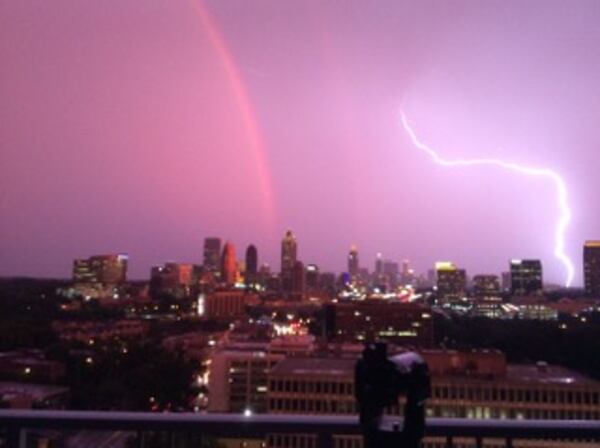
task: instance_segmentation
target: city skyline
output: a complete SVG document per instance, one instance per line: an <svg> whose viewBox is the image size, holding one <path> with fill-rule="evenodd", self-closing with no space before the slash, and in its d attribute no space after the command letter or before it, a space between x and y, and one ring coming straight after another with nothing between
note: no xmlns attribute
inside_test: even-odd
<svg viewBox="0 0 600 448"><path fill-rule="evenodd" d="M340 262L339 266L330 267L320 264L318 260L297 256L298 261L316 266L323 272L339 274L344 273L352 274L349 264L349 254L355 253L358 258L354 261L359 269L366 269L370 272L376 272L378 263L390 262L400 266L401 263L411 267L415 274L426 277L430 271L435 271L436 265L449 263L458 266L466 272L468 278L480 275L494 275L499 277L510 272L511 265L516 261L533 259L544 265L544 261L534 256L524 257L514 257L507 259L503 265L498 261L499 270L495 271L475 268L468 269L455 258L449 257L443 259L431 260L430 264L421 266L422 270L414 269L413 259L401 255L395 256L382 251L375 252L371 258L366 257L356 244L349 244L345 253L339 256ZM120 256L127 257L137 269L129 276L129 280L136 281L147 279L150 272L165 263L186 264L206 267L208 271L221 272L224 253L219 245L217 249L218 261L216 268L207 262L206 245L207 240L217 240L223 244L223 249L230 246L238 247L237 242L219 237L208 237L203 240L205 245L204 250L200 248L195 257L190 259L168 258L156 261L140 271L140 266L127 251L114 251L109 250L101 251L91 256ZM257 268L264 267L275 273L283 273L280 269L282 253L275 256L275 261L264 259L259 247L250 242L239 246L243 249L242 253L234 258L239 266L242 262L245 269L247 261L247 249L253 250ZM590 244L600 244L597 240L587 240L582 243L581 250L581 256L575 259L575 270L582 273L582 283L567 286L574 288L586 288L585 281L586 266L585 255L587 249ZM76 257L70 257L65 272L57 275L49 275L6 274L5 277L30 277L64 279L70 278L72 274L73 262L90 255L78 253ZM547 280L543 283L552 286L566 286L559 281ZM291 231L287 229L286 235Z"/></svg>
<svg viewBox="0 0 600 448"><path fill-rule="evenodd" d="M300 259L330 271L344 271L349 244L357 244L366 265L379 252L394 260L410 259L418 272L425 272L437 260L451 260L471 273L503 273L510 258L541 259L548 283L564 283L564 268L552 253L556 215L552 186L487 168L456 174L438 167L416 150L397 121L400 106L418 130L419 137L450 159L489 157L556 169L568 184L573 217L566 236L566 252L576 264L575 286L582 286L582 243L596 237L600 208L592 196L597 187L597 124L600 96L594 84L600 73L600 62L592 56L600 40L596 2L521 4L461 2L451 5L380 2L376 3L265 2L257 6L238 1L204 1L86 6L66 0L55 6L32 2L7 2L0 6L0 55L5 63L0 88L0 130L2 150L0 210L0 275L68 277L72 258L97 253L128 252L133 278L146 277L151 267L167 260L201 262L203 237L221 234L242 249L254 243L262 261L278 266L280 237L288 227L298 233Z"/></svg>
<svg viewBox="0 0 600 448"><path fill-rule="evenodd" d="M379 251L371 261L361 257L359 249L355 244L350 245L346 257L346 266L341 269L325 269L313 260L303 260L298 254L298 241L295 234L288 229L281 240L280 263L279 268L261 259L259 249L251 242L237 257L235 243L230 240L223 241L220 237L205 237L202 261L194 260L165 260L150 267L150 278L156 272L162 272L165 266L185 266L186 271L198 269L224 279L224 284L232 286L244 277L244 284L249 279L256 280L259 272L280 278L282 290L288 292L294 288L293 284L296 270L301 270L304 277L311 270L319 271L324 274L347 276L345 281L352 283L364 275L391 275L403 279L404 284L430 282L432 273L450 271L460 274L463 289L467 286L472 287L475 291L488 282L494 283L507 280L519 283L523 275L528 276L532 274L531 284L519 286L524 290L516 295L540 295L546 287L554 288L563 286L543 279L543 261L535 258L525 259L513 258L507 261L507 268L497 272L468 271L458 264L447 260L437 260L424 271L414 270L410 259L389 257ZM599 240L586 240L583 245L583 262L580 267L584 272L584 284L582 288L574 285L566 287L584 289L586 294L593 295L599 286L597 263ZM125 273L129 262L129 255L125 253L93 255L89 259L74 258L71 273L75 277L88 275L88 264L94 260L111 259L125 260ZM146 274L139 277L133 276L127 277L131 281L142 281L147 279ZM409 276L412 280L406 280L404 276Z"/></svg>

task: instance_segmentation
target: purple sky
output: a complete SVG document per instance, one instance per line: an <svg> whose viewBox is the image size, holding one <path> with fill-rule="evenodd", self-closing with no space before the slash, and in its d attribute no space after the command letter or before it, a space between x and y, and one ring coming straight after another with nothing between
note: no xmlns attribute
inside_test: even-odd
<svg viewBox="0 0 600 448"><path fill-rule="evenodd" d="M596 1L418 1L215 1L175 0L153 1L7 0L0 3L0 275L69 276L72 258L100 253L129 252L132 277L148 277L150 265L170 260L201 262L203 237L216 235L233 240L240 255L248 243L256 243L260 260L278 266L279 241L287 227L297 233L300 257L325 269L342 270L350 243L358 244L362 264L372 267L376 251L391 259L409 258L421 272L438 260L452 260L472 273L505 271L509 257L541 257L548 281L562 282L566 272L553 255L553 233L558 211L552 184L489 167L448 170L437 166L413 145L399 124L398 108L403 107L419 137L447 158L492 157L555 169L566 179L574 218L568 231L567 250L577 266L576 284L581 283L581 246L584 239L600 238L597 166L600 162L600 3ZM264 167L257 157L260 137L264 143ZM272 189L273 213L269 212L268 184Z"/></svg>

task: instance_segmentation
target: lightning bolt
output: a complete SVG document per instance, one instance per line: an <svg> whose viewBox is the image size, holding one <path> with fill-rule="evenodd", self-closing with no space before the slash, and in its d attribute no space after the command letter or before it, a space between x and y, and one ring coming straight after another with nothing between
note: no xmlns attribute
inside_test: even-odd
<svg viewBox="0 0 600 448"><path fill-rule="evenodd" d="M563 264L566 274L565 286L571 286L575 271L574 266L572 261L565 251L565 239L566 231L571 220L571 212L568 202L568 195L566 185L561 176L551 169L543 168L529 167L493 158L488 158L461 160L449 160L442 157L434 150L420 140L410 125L403 111L400 111L402 125L404 129L408 134L414 146L428 154L435 163L442 166L451 167L480 166L484 165L491 166L495 166L507 170L534 177L541 177L551 181L555 187L557 204L559 211L559 216L555 228L555 234L554 255Z"/></svg>

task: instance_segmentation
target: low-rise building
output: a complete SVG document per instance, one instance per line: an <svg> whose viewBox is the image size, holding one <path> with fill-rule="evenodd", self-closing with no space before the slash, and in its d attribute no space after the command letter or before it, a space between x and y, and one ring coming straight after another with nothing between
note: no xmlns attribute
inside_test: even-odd
<svg viewBox="0 0 600 448"><path fill-rule="evenodd" d="M212 412L259 413L267 412L268 408L267 394L269 373L274 366L286 356L281 354L269 353L268 344L262 343L245 343L243 344L233 344L227 347L217 349L211 356L209 362L209 373L208 377L209 399L208 410Z"/></svg>
<svg viewBox="0 0 600 448"><path fill-rule="evenodd" d="M384 340L395 344L413 347L431 347L433 343L433 322L431 309L424 305L413 303L407 303L378 299L370 299L362 301L356 301L325 305L326 332L330 340L338 342L363 342L369 340Z"/></svg>
<svg viewBox="0 0 600 448"><path fill-rule="evenodd" d="M66 371L64 364L57 361L48 360L41 351L35 350L24 350L0 353L0 379L7 380L27 382L48 383L56 383L60 381L64 378Z"/></svg>
<svg viewBox="0 0 600 448"><path fill-rule="evenodd" d="M161 266L155 266L151 269L150 292L153 297L157 297L162 294L166 294L178 299L189 297L191 295L194 284L196 281L196 272L194 264L169 262Z"/></svg>
<svg viewBox="0 0 600 448"><path fill-rule="evenodd" d="M174 352L181 352L186 360L193 360L201 362L208 358L209 350L215 343L215 341L222 337L222 333L218 332L201 332L195 331L182 334L169 336L162 340L162 345L167 351Z"/></svg>
<svg viewBox="0 0 600 448"><path fill-rule="evenodd" d="M558 320L558 314L557 310L553 309L547 301L543 297L533 296L528 296L526 297L517 297L512 300L512 304L518 308L518 318L526 320Z"/></svg>
<svg viewBox="0 0 600 448"><path fill-rule="evenodd" d="M497 275L475 275L473 278L473 294L476 299L481 299L499 297L500 293L500 281Z"/></svg>
<svg viewBox="0 0 600 448"><path fill-rule="evenodd" d="M241 318L246 315L246 306L258 303L258 296L254 294L249 294L243 291L218 291L206 295L204 302L204 311L203 315L207 318L218 320L233 321Z"/></svg>
<svg viewBox="0 0 600 448"><path fill-rule="evenodd" d="M436 350L421 353L430 366L432 378L432 396L428 401L428 417L442 417L484 419L574 419L595 420L600 419L600 382L591 379L565 368L544 363L516 365L507 364L504 356L501 352L481 350L470 352L442 351ZM354 366L356 360L336 358L290 358L282 361L273 368L269 382L269 413L351 414L356 412L354 400Z"/></svg>
<svg viewBox="0 0 600 448"><path fill-rule="evenodd" d="M498 297L489 297L482 299L476 299L472 301L471 314L476 317L499 318L504 318L509 316L505 310L503 306L503 300Z"/></svg>
<svg viewBox="0 0 600 448"><path fill-rule="evenodd" d="M123 320L103 321L53 321L52 328L62 340L71 341L79 341L91 345L95 344L98 341L107 341L115 339L127 340L128 339L141 339L147 335L151 325L146 321L131 319L121 319Z"/></svg>
<svg viewBox="0 0 600 448"><path fill-rule="evenodd" d="M64 409L68 405L69 395L69 389L64 387L42 384L7 382L0 382L0 408L19 409Z"/></svg>

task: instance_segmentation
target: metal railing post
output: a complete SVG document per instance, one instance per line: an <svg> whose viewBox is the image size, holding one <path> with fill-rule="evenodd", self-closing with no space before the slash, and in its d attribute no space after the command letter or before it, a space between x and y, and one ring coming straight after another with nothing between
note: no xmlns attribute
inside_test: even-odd
<svg viewBox="0 0 600 448"><path fill-rule="evenodd" d="M137 444L138 448L145 448L145 435L144 431L140 430L138 430L137 433Z"/></svg>
<svg viewBox="0 0 600 448"><path fill-rule="evenodd" d="M8 430L8 448L26 448L26 430L17 426L11 426Z"/></svg>
<svg viewBox="0 0 600 448"><path fill-rule="evenodd" d="M319 432L317 436L317 441L316 448L333 448L333 437L331 433L325 432Z"/></svg>

